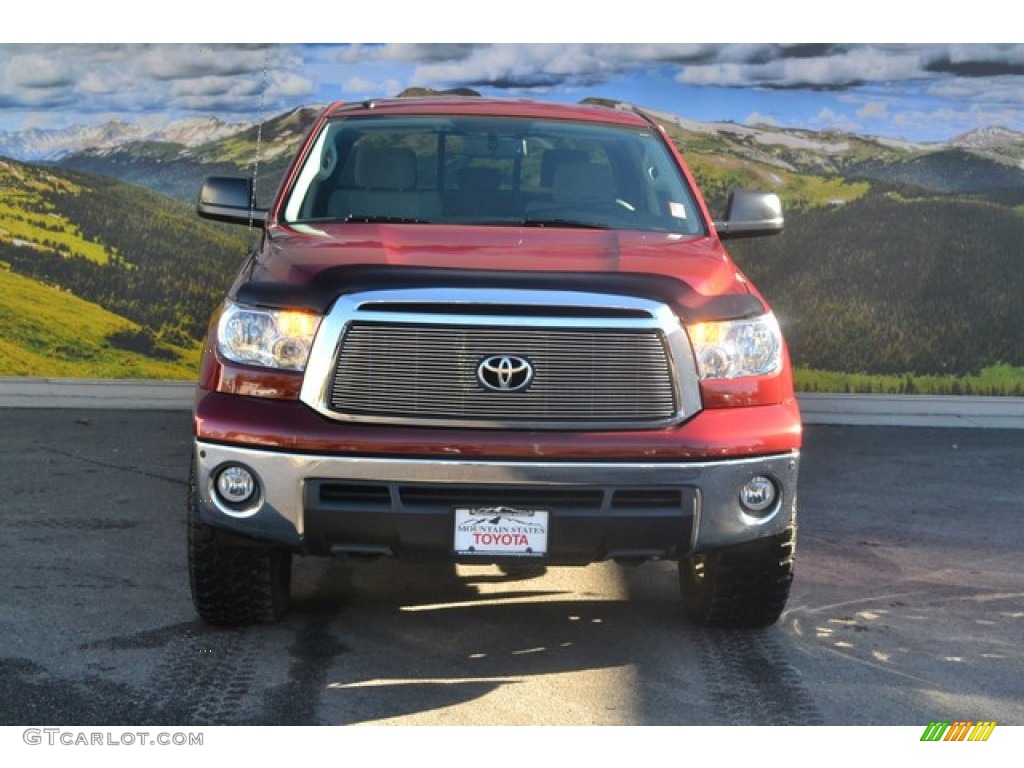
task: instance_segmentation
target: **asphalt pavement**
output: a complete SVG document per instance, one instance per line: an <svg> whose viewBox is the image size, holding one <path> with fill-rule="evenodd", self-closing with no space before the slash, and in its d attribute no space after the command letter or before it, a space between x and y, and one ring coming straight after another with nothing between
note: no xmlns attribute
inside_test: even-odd
<svg viewBox="0 0 1024 768"><path fill-rule="evenodd" d="M681 614L673 565L665 562L625 568L611 563L508 575L496 569L307 559L296 562L293 609L278 625L235 630L212 630L197 620L190 603L185 566L184 500L190 425L187 411L28 408L0 409L0 526L0 725L430 724L435 725L869 725L925 725L932 720L994 720L1003 725L1024 725L1024 576L1020 564L1024 509L1020 496L1024 431L808 425L802 468L797 576L788 610L776 627L754 632L710 631L687 625Z"/></svg>

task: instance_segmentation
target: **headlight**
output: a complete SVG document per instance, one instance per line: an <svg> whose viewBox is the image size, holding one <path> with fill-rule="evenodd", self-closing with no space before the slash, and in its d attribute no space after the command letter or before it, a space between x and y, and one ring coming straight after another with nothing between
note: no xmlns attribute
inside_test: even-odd
<svg viewBox="0 0 1024 768"><path fill-rule="evenodd" d="M776 319L772 313L757 318L746 320L698 323L687 328L694 350L700 379L728 379L774 373L781 368L783 346L781 333Z"/></svg>
<svg viewBox="0 0 1024 768"><path fill-rule="evenodd" d="M322 317L306 312L287 310L268 310L244 307L227 301L218 323L217 341L220 354L231 361L287 370L302 371L306 365L313 339Z"/></svg>

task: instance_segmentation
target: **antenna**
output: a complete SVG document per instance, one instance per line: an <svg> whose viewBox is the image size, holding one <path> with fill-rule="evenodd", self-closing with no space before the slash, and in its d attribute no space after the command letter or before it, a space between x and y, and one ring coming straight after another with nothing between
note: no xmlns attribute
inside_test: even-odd
<svg viewBox="0 0 1024 768"><path fill-rule="evenodd" d="M270 52L269 45L265 50L262 80L260 91L255 160L254 161L252 187L250 196L249 217L248 225L250 232L253 227L254 211L256 204L256 188L261 156L262 130L264 118L265 100L268 78L268 71Z"/></svg>

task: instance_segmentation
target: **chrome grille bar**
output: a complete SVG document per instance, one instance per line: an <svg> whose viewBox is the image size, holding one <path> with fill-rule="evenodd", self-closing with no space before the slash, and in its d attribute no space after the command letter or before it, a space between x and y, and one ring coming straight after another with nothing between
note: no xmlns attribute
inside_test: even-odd
<svg viewBox="0 0 1024 768"><path fill-rule="evenodd" d="M690 347L676 317L662 304L637 298L568 292L416 289L366 293L342 298L327 317L314 344L301 398L329 418L353 422L533 429L653 428L677 422L698 410L699 398ZM485 360L503 357L529 362L533 379L518 391L498 391L483 384L477 370ZM503 315L501 308L515 305L515 314Z"/></svg>
<svg viewBox="0 0 1024 768"><path fill-rule="evenodd" d="M620 332L538 329L423 326L418 328L356 322L350 325L343 341L331 393L331 406L335 411L401 418L486 418L507 422L553 420L657 421L671 418L676 408L673 388L661 335L655 330ZM532 385L522 392L495 392L484 388L477 379L476 370L481 361L498 353L528 359L536 372Z"/></svg>

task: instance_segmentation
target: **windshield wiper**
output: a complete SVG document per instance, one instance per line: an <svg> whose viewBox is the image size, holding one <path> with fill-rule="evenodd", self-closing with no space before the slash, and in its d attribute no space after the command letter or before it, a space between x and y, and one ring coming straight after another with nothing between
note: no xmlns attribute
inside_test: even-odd
<svg viewBox="0 0 1024 768"><path fill-rule="evenodd" d="M387 223L410 224L428 224L432 222L422 219L410 217L378 215L347 215L343 221L347 223Z"/></svg>
<svg viewBox="0 0 1024 768"><path fill-rule="evenodd" d="M520 226L533 227L558 227L592 229L611 229L612 227L604 224L572 218L542 217L531 217L523 219L519 222Z"/></svg>

